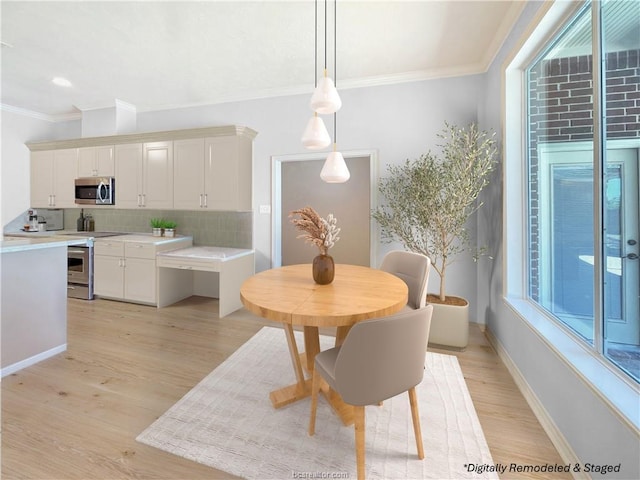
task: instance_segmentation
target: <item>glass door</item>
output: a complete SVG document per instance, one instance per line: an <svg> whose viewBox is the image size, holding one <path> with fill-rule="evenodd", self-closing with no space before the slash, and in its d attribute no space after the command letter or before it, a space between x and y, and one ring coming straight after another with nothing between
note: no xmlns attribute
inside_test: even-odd
<svg viewBox="0 0 640 480"><path fill-rule="evenodd" d="M636 346L640 345L640 262L638 258L639 227L638 188L638 149L617 149L606 151L607 172L606 187L604 201L605 218L607 229L604 236L607 267L604 296L605 300L605 318L604 337L608 345L615 343Z"/></svg>
<svg viewBox="0 0 640 480"><path fill-rule="evenodd" d="M594 335L593 287L594 283L593 204L593 150L590 142L580 145L576 143L551 145L541 148L542 169L541 188L547 192L542 196L550 201L542 206L540 218L541 250L540 256L544 264L541 287L542 304L565 324L593 345ZM604 197L604 234L606 265L604 284L605 319L604 326L605 350L619 349L618 356L640 359L640 309L639 210L638 186L639 182L638 148L609 148L606 152L606 177ZM608 147L616 147L615 142L609 142Z"/></svg>

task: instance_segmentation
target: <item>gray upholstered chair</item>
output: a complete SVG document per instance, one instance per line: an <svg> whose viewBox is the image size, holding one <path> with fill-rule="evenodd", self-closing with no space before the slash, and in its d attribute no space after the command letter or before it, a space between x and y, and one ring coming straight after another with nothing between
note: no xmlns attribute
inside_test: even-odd
<svg viewBox="0 0 640 480"><path fill-rule="evenodd" d="M344 402L354 407L355 441L358 479L364 479L365 469L365 405L378 405L382 401L407 391L409 396L418 456L422 460L424 454L415 386L422 381L425 365L426 345L430 328L433 305L428 305L422 309L409 310L387 317L359 322L352 327L342 345L319 353L315 358L312 385L312 398L309 434L314 435L318 395L322 377L342 398Z"/></svg>
<svg viewBox="0 0 640 480"><path fill-rule="evenodd" d="M427 287L431 263L429 258L424 255L406 251L396 250L387 253L383 259L380 269L386 272L391 273L399 277L407 284L409 292L408 297L407 309L414 309L423 308L426 303L426 299Z"/></svg>

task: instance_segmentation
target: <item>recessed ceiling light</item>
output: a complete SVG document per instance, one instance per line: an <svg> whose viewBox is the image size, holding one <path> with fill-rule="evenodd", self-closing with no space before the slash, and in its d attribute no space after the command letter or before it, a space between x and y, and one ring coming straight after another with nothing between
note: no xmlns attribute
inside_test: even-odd
<svg viewBox="0 0 640 480"><path fill-rule="evenodd" d="M52 79L52 83L59 86L66 87L71 87L72 83L67 79L62 77L55 77Z"/></svg>

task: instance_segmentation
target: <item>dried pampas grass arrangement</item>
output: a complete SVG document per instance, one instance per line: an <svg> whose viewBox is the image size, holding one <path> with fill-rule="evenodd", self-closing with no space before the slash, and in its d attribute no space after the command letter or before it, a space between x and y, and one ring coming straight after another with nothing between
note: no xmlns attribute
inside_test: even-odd
<svg viewBox="0 0 640 480"><path fill-rule="evenodd" d="M328 250L333 247L339 239L338 235L341 229L337 227L337 219L330 213L326 219L321 217L312 207L308 206L301 209L292 211L289 215L291 222L296 228L304 233L296 238L302 238L307 242L317 246L321 254L326 255Z"/></svg>

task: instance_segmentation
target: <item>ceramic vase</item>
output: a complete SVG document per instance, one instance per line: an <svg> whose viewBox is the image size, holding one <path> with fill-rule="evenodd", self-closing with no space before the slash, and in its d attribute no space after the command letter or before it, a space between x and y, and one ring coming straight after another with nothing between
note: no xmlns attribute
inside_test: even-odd
<svg viewBox="0 0 640 480"><path fill-rule="evenodd" d="M329 284L333 281L335 272L335 266L333 258L329 255L324 254L320 254L313 259L312 269L313 273L313 278L316 283L321 285L325 285Z"/></svg>

